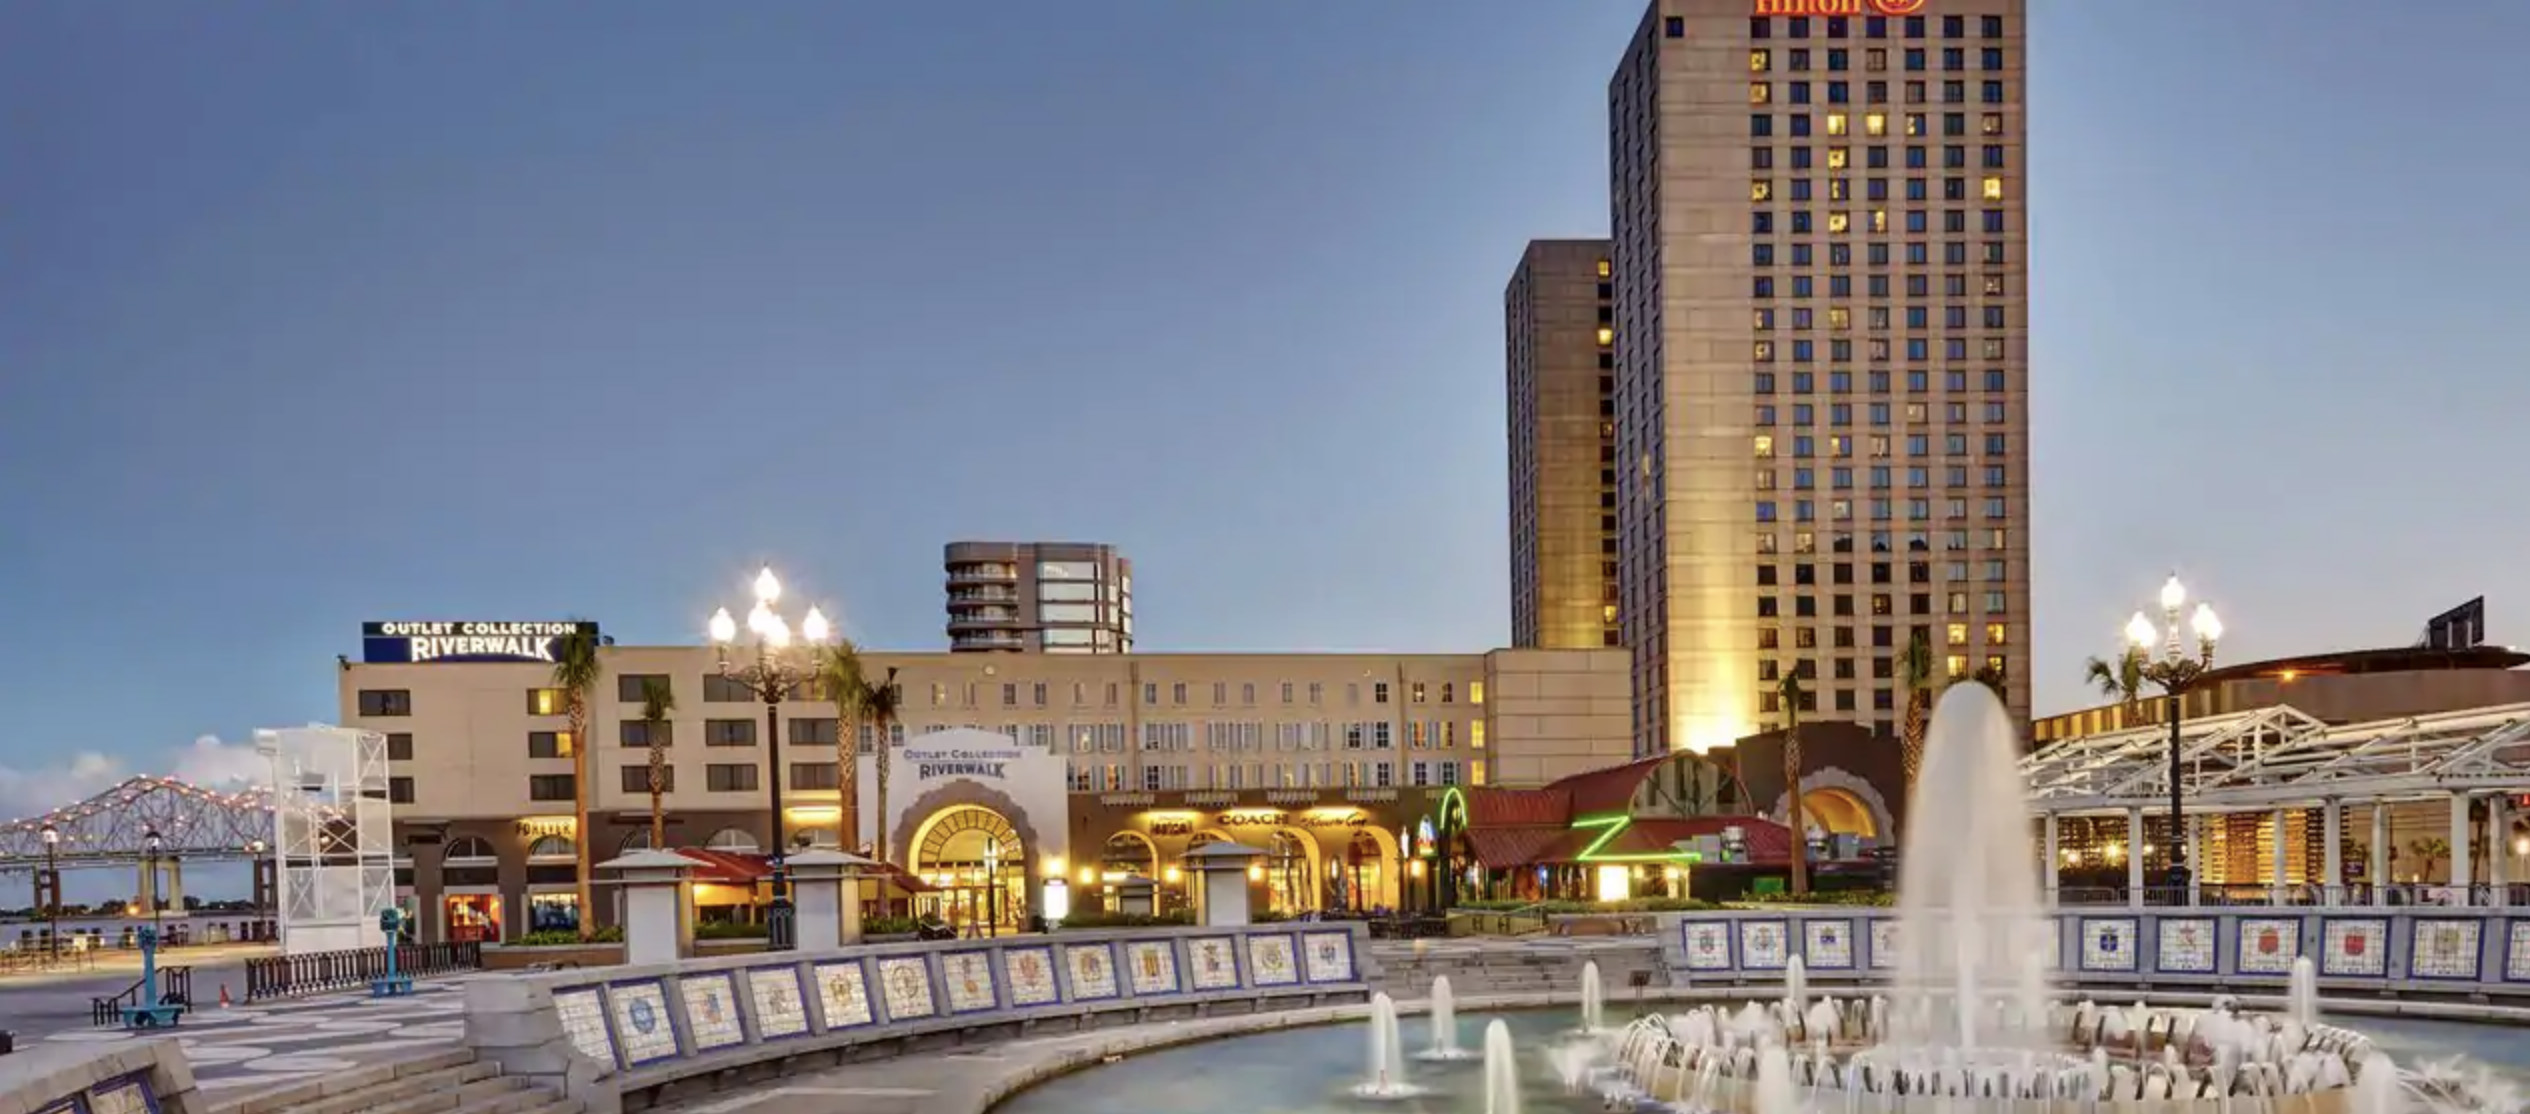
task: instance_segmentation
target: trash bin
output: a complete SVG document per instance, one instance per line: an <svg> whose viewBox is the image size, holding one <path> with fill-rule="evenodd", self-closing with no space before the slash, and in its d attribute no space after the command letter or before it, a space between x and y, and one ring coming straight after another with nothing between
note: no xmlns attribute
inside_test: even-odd
<svg viewBox="0 0 2530 1114"><path fill-rule="evenodd" d="M0 1030L0 1055L4 1055L14 1051L14 1031Z"/></svg>

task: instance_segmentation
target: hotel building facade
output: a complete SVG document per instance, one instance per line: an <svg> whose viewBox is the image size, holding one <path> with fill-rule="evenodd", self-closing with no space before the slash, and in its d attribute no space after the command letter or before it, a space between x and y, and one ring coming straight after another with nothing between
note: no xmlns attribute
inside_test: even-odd
<svg viewBox="0 0 2530 1114"><path fill-rule="evenodd" d="M1132 564L1110 545L1082 543L960 541L944 546L943 569L946 585L946 629L953 652L1130 653L1133 643Z"/></svg>
<svg viewBox="0 0 2530 1114"><path fill-rule="evenodd" d="M1540 240L1531 242L1505 291L1512 639L1513 646L1561 649L1619 646L1614 415L1613 285L1609 243L1604 240Z"/></svg>
<svg viewBox="0 0 2530 1114"><path fill-rule="evenodd" d="M1510 650L1454 655L1288 654L1005 655L865 652L871 675L895 669L902 711L890 728L891 789L884 817L876 799L877 732L867 724L858 733L861 846L886 824L889 860L936 888L916 902L958 920L1087 906L1127 874L1177 886L1176 862L1194 844L1224 838L1265 849L1259 900L1282 910L1399 905L1412 861L1400 840L1453 786L1534 786L1622 761L1631 753L1623 652ZM664 746L668 845L747 856L773 845L767 763L782 762L784 830L794 845L838 845L838 719L815 695L778 705L779 745L765 738L764 704L718 674L710 647L606 647L586 742L570 738L548 662L509 646L413 661L389 639L371 639L368 661L344 661L338 681L343 723L387 736L401 891L427 939L495 938L573 924L575 749L589 746L591 855L598 863L649 844L649 748ZM658 726L641 719L644 683L667 684L678 707Z"/></svg>
<svg viewBox="0 0 2530 1114"><path fill-rule="evenodd" d="M1803 715L1891 727L1906 704L1897 660L1915 636L1928 641L1941 673L2000 672L2015 717L2028 717L2030 660L2025 0L1655 0L1608 85L1612 199L1613 433L1619 626L1632 660L1636 744L1643 751L1709 748L1784 722L1777 692L1787 671L1804 677Z"/></svg>

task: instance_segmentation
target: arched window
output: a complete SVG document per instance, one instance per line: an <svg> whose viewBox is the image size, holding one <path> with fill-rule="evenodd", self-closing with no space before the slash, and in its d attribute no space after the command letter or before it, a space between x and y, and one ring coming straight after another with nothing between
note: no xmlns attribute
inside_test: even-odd
<svg viewBox="0 0 2530 1114"><path fill-rule="evenodd" d="M619 852L624 853L651 849L650 831L645 827L635 829L626 835L619 846Z"/></svg>
<svg viewBox="0 0 2530 1114"><path fill-rule="evenodd" d="M1137 832L1124 831L1110 835L1103 845L1100 864L1102 872L1153 878L1157 876L1157 851L1148 838Z"/></svg>
<svg viewBox="0 0 2530 1114"><path fill-rule="evenodd" d="M576 859L576 843L569 837L556 834L539 837L529 847L527 856L531 859Z"/></svg>
<svg viewBox="0 0 2530 1114"><path fill-rule="evenodd" d="M835 829L823 827L810 827L793 833L794 841L808 847L822 849L834 849L840 846Z"/></svg>
<svg viewBox="0 0 2530 1114"><path fill-rule="evenodd" d="M1304 841L1306 837L1290 831L1277 830L1270 836L1266 868L1271 908L1286 913L1296 913L1317 907L1317 892L1309 849Z"/></svg>
<svg viewBox="0 0 2530 1114"><path fill-rule="evenodd" d="M705 847L711 850L735 853L757 853L760 849L760 844L754 836L740 829L726 828L714 833L706 842Z"/></svg>
<svg viewBox="0 0 2530 1114"><path fill-rule="evenodd" d="M459 836L449 841L444 848L443 859L449 862L483 863L495 861L497 857L493 848L486 840L475 836Z"/></svg>

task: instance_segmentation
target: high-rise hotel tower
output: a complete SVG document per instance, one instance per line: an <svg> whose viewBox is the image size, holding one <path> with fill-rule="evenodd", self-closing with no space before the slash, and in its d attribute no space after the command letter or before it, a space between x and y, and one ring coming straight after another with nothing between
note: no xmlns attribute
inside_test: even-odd
<svg viewBox="0 0 2530 1114"><path fill-rule="evenodd" d="M1805 718L1894 725L1906 705L1901 661L1913 637L1927 641L1936 678L1999 674L2017 718L2027 717L2030 662L2025 59L2025 0L1654 0L1610 83L1615 508L1619 627L1633 658L1637 749L1703 749L1781 724L1780 677L1801 674Z"/></svg>
<svg viewBox="0 0 2530 1114"><path fill-rule="evenodd" d="M1579 649L1621 645L1618 620L1614 442L1614 335L1612 261L1607 240L1532 240L1505 291L1513 646L1520 648Z"/></svg>

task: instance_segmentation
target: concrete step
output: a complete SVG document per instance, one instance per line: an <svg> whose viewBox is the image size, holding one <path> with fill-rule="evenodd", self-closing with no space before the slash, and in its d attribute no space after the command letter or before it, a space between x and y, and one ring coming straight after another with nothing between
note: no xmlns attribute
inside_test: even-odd
<svg viewBox="0 0 2530 1114"><path fill-rule="evenodd" d="M439 1051L398 1062L370 1065L341 1072L318 1080L275 1089L214 1110L211 1114L583 1114L583 1103L568 1100L521 1079L502 1076L495 1065L478 1061L470 1050L460 1048Z"/></svg>
<svg viewBox="0 0 2530 1114"><path fill-rule="evenodd" d="M526 1081L494 1075L450 1087L382 1103L368 1109L367 1114L442 1114L477 1104L495 1103L507 1099L513 1104L501 1113L523 1108L547 1097L528 1090Z"/></svg>
<svg viewBox="0 0 2530 1114"><path fill-rule="evenodd" d="M369 1114L410 1101L455 1093L460 1088L496 1076L496 1066L469 1059L461 1063L397 1075L345 1092L329 1093L319 1099L285 1107L274 1114ZM410 1114L442 1108L425 1104L400 1113ZM382 1065L391 1068L402 1065Z"/></svg>

